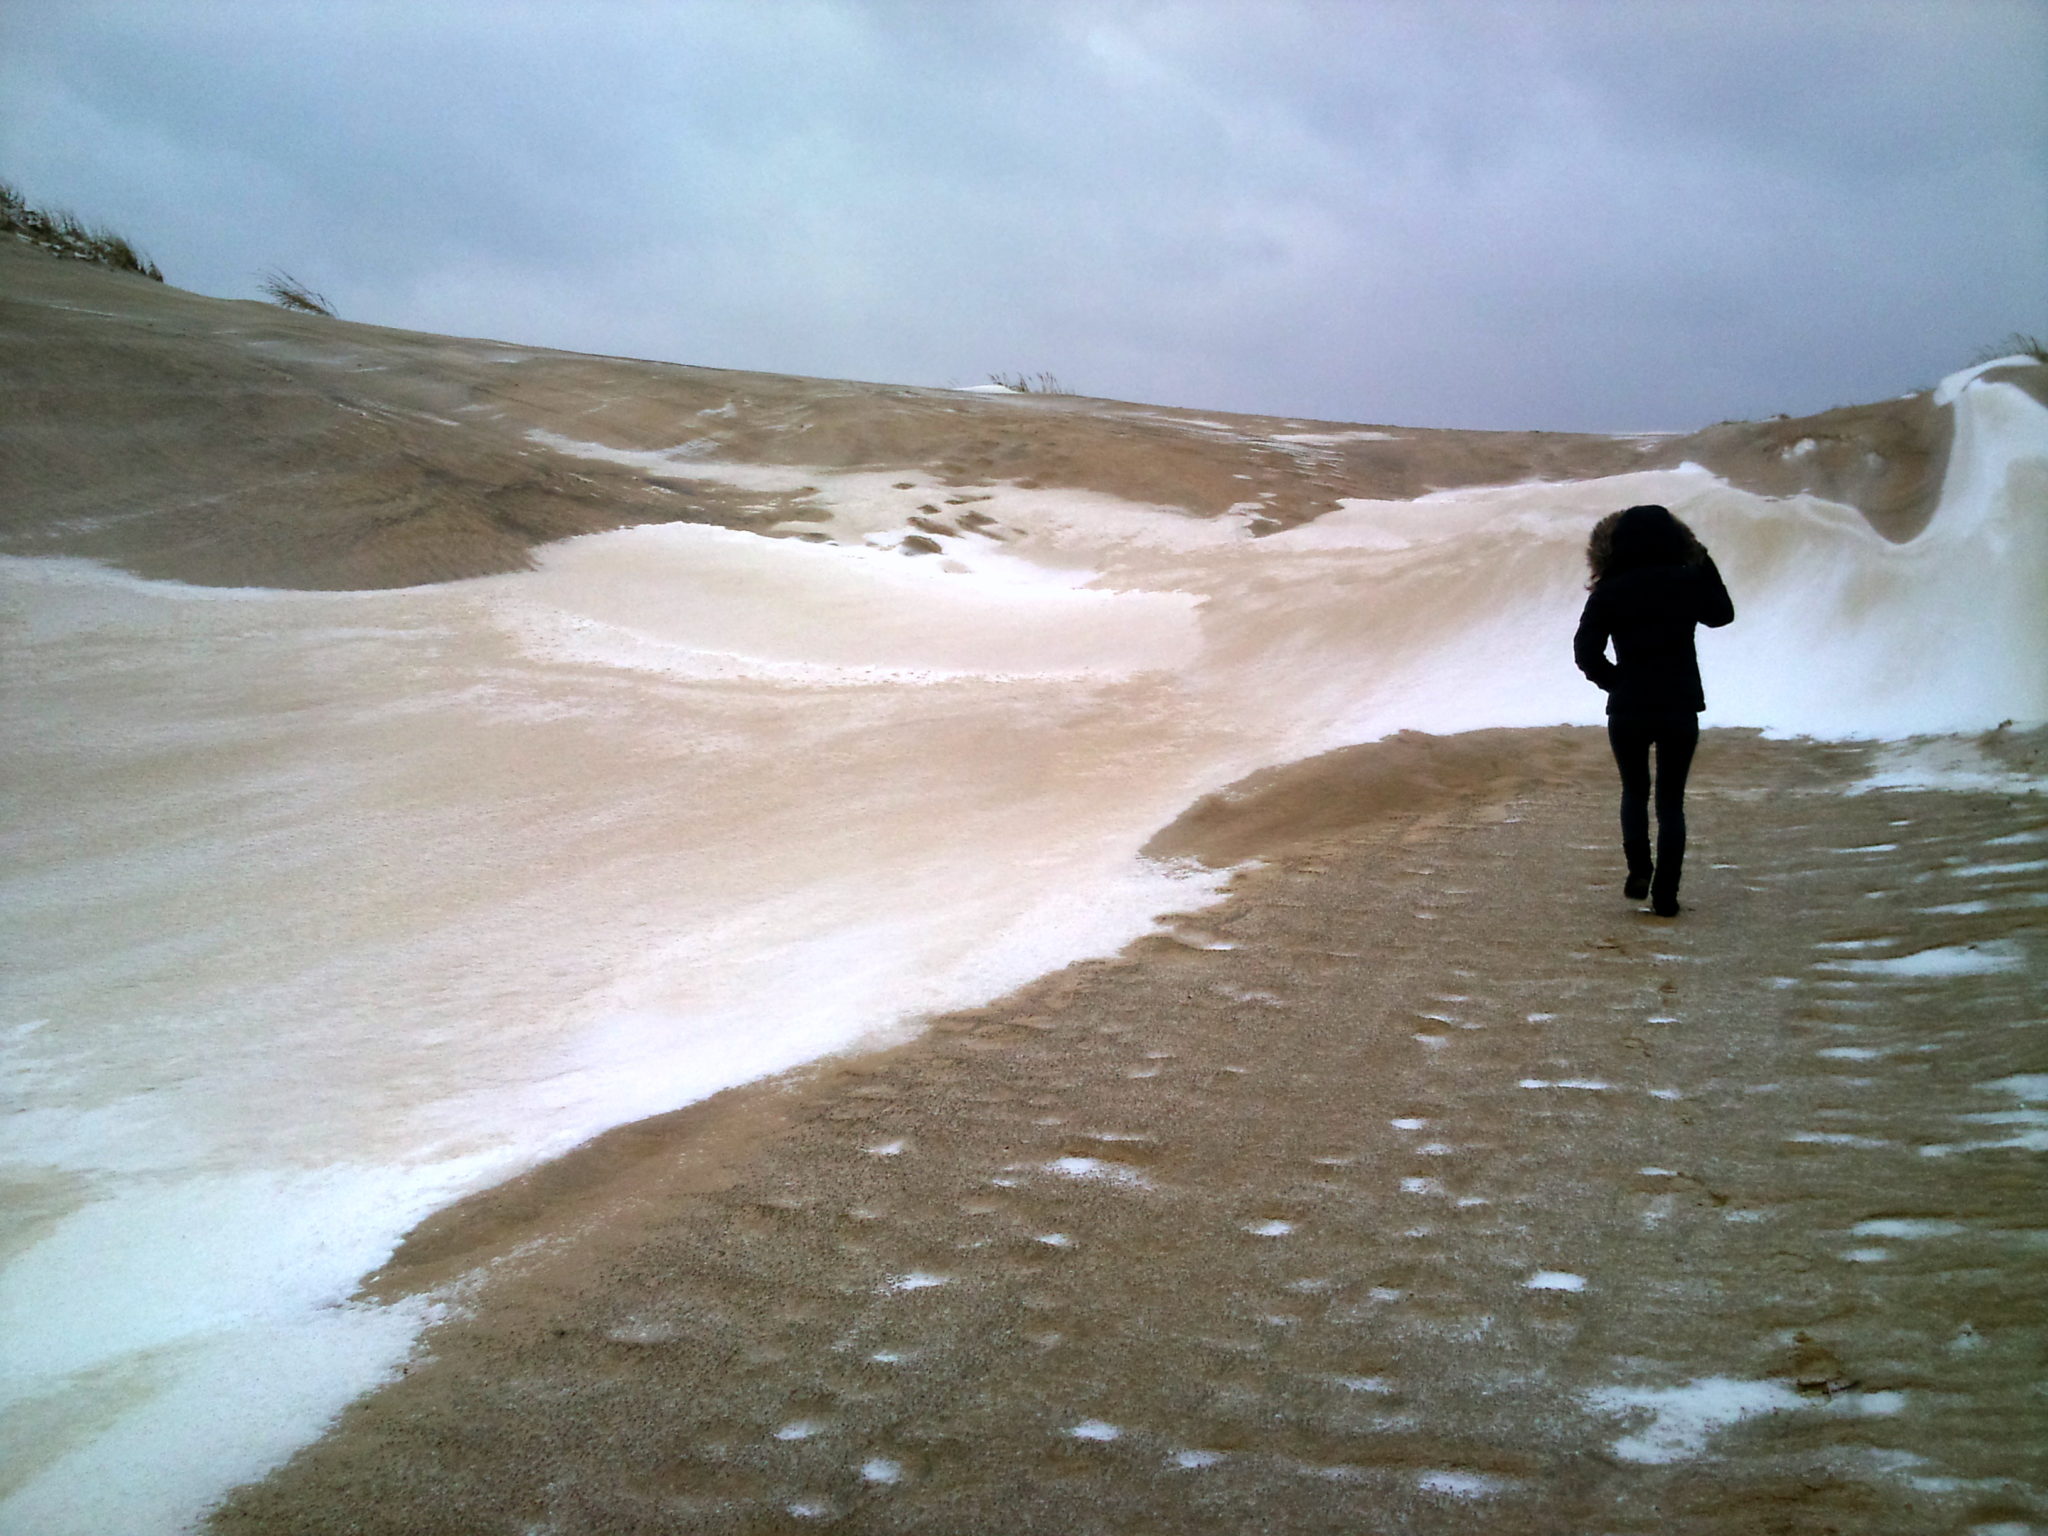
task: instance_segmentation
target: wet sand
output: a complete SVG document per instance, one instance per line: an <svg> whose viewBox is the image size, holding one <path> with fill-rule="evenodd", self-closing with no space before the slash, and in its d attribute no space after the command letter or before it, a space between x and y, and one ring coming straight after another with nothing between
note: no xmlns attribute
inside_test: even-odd
<svg viewBox="0 0 2048 1536"><path fill-rule="evenodd" d="M1872 749L1709 732L1696 770L1685 914L1666 924L1620 895L1609 767L1599 732L1561 729L1395 740L1265 774L1196 808L1154 842L1159 853L1265 863L1238 876L1229 899L1110 959L1077 965L889 1051L834 1061L621 1131L427 1222L365 1290L381 1299L436 1288L452 1309L403 1379L353 1405L332 1434L216 1512L214 1532L638 1532L1938 1532L2048 1518L2040 1366L2048 1325L2048 1202L2038 1178L2042 914L2048 811L2037 793L1849 792ZM1990 744L2039 779L2041 733Z"/></svg>

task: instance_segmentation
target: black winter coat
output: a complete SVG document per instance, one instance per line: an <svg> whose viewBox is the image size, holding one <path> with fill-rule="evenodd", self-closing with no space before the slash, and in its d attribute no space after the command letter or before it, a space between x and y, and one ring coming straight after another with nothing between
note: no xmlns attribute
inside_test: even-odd
<svg viewBox="0 0 2048 1536"><path fill-rule="evenodd" d="M1602 579L1589 595L1574 638L1574 658L1581 672L1608 693L1607 712L1612 717L1703 711L1705 701L1694 645L1694 626L1723 627L1734 620L1734 607L1717 569L1709 557L1698 565L1642 567ZM1616 655L1611 662L1605 652L1611 637Z"/></svg>

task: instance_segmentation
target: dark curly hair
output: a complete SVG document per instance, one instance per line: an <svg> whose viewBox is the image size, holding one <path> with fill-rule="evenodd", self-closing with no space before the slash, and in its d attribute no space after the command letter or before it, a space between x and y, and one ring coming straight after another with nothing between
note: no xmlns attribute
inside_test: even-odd
<svg viewBox="0 0 2048 1536"><path fill-rule="evenodd" d="M1587 559L1591 575L1589 586L1625 572L1646 567L1693 565L1706 559L1705 548L1689 527L1663 506L1646 503L1607 515L1595 525L1588 540Z"/></svg>

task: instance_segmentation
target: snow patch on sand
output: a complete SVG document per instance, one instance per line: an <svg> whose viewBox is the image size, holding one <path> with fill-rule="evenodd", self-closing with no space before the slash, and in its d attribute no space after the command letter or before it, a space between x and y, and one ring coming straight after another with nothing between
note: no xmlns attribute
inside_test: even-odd
<svg viewBox="0 0 2048 1536"><path fill-rule="evenodd" d="M914 1271L902 1275L890 1277L880 1288L884 1293L901 1293L940 1287L949 1284L951 1277L930 1272Z"/></svg>
<svg viewBox="0 0 2048 1536"><path fill-rule="evenodd" d="M1433 1470L1416 1474L1416 1486L1422 1491L1442 1494L1459 1499L1475 1499L1495 1496L1514 1487L1512 1480L1490 1475L1454 1470Z"/></svg>
<svg viewBox="0 0 2048 1536"><path fill-rule="evenodd" d="M1606 1414L1648 1415L1650 1422L1639 1431L1616 1440L1610 1450L1624 1460L1642 1464L1668 1465L1702 1455L1711 1436L1748 1418L1785 1411L1822 1411L1841 1416L1892 1416L1903 1410L1905 1395L1900 1392L1844 1392L1822 1402L1801 1395L1792 1385L1783 1381L1704 1377L1671 1388L1607 1387L1585 1392L1582 1399L1594 1411Z"/></svg>
<svg viewBox="0 0 2048 1536"><path fill-rule="evenodd" d="M1937 406L1953 406L1985 373L2009 367L2031 367L2039 364L2040 359L2028 354L2012 354L1980 363L1951 374L1940 380L1932 394L1932 402Z"/></svg>
<svg viewBox="0 0 2048 1536"><path fill-rule="evenodd" d="M326 1309L306 1317L280 1301L265 1300L255 1317L228 1315L219 1331L188 1336L148 1354L142 1368L130 1366L111 1342L104 1353L130 1394L126 1408L101 1433L44 1465L10 1491L4 1506L7 1529L44 1536L82 1536L181 1530L195 1527L225 1488L260 1478L279 1466L357 1396L397 1376L423 1330L443 1315L443 1308L424 1296L385 1306L345 1303L338 1296ZM23 1388L34 1386L9 1364L10 1390L0 1408L24 1408ZM34 1343L56 1320L32 1331L9 1322L9 1343Z"/></svg>
<svg viewBox="0 0 2048 1536"><path fill-rule="evenodd" d="M2026 957L2017 940L2000 940L1971 944L1934 947L1887 959L1824 961L1816 969L1886 979L1936 979L2001 973L2026 969Z"/></svg>
<svg viewBox="0 0 2048 1536"><path fill-rule="evenodd" d="M1875 1237L1911 1240L1962 1235L1970 1229L1962 1223L1943 1218L1875 1218L1857 1223L1850 1229L1852 1235L1859 1237Z"/></svg>
<svg viewBox="0 0 2048 1536"><path fill-rule="evenodd" d="M1043 1165L1046 1171L1061 1177L1078 1181L1105 1183L1125 1188L1148 1189L1152 1187L1151 1180L1142 1170L1127 1165L1093 1157L1070 1155L1054 1159Z"/></svg>
<svg viewBox="0 0 2048 1536"><path fill-rule="evenodd" d="M2037 794L2048 790L2048 778L2023 772L1999 762L1974 741L1941 738L1932 740L1910 739L1881 746L1874 756L1871 772L1851 786L1848 793L1859 794L1882 790L1939 790L2007 794Z"/></svg>
<svg viewBox="0 0 2048 1536"><path fill-rule="evenodd" d="M1920 1156L1939 1157L1989 1150L2015 1149L2036 1152L2048 1152L2048 1108L2038 1107L2048 1103L2048 1074L2028 1073L2012 1075L1976 1085L1979 1091L2009 1094L2019 1101L2019 1107L2009 1110L1961 1114L1954 1118L1966 1124L2013 1128L2012 1133L1981 1140L1921 1146Z"/></svg>

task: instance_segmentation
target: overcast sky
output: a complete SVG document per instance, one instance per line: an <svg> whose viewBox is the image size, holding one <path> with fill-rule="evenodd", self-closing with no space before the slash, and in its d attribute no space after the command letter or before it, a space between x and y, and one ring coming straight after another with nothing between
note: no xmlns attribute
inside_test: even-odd
<svg viewBox="0 0 2048 1536"><path fill-rule="evenodd" d="M1414 425L1634 430L1825 408L1921 388L2014 330L2048 334L2048 0L1657 0L1431 0L671 0L667 3L4 0L0 5L0 177L135 238L181 287L251 297L261 270L281 266L324 292L347 319L702 364L921 384L978 383L992 370L1051 371L1080 392L1153 402Z"/></svg>

